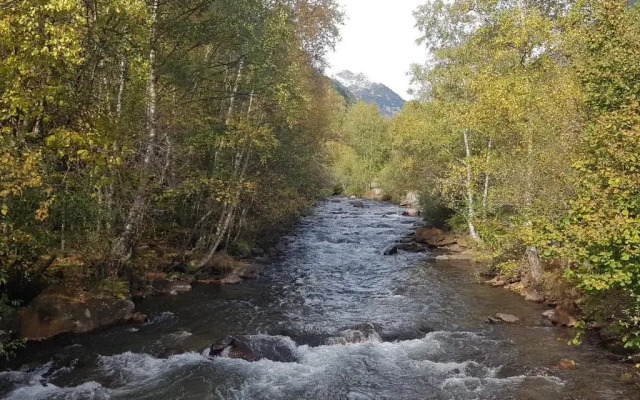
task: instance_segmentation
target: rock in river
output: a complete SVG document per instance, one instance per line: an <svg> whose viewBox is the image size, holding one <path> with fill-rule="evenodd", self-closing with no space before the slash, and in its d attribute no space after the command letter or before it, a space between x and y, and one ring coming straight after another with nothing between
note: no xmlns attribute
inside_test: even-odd
<svg viewBox="0 0 640 400"><path fill-rule="evenodd" d="M578 315L577 317L578 310L575 304L572 300L567 298L559 302L555 309L546 311L543 314L543 316L551 320L555 324L563 326L571 327L575 325L578 320Z"/></svg>
<svg viewBox="0 0 640 400"><path fill-rule="evenodd" d="M191 290L191 285L189 282L177 280L172 280L165 278L155 278L152 283L153 290L156 295L175 295L186 292Z"/></svg>
<svg viewBox="0 0 640 400"><path fill-rule="evenodd" d="M132 315L135 305L130 300L120 299L110 295L96 294L80 291L73 292L67 289L59 287L49 287L30 302L28 306L21 310L19 318L21 335L25 338L32 340L46 339L64 333L82 333L95 330L129 320Z"/></svg>
<svg viewBox="0 0 640 400"><path fill-rule="evenodd" d="M545 295L535 291L529 291L531 292L527 292L525 296L525 300L529 302L539 303L543 303L545 300Z"/></svg>
<svg viewBox="0 0 640 400"><path fill-rule="evenodd" d="M488 317L488 322L493 323L515 323L519 321L519 318L510 314L498 313L493 317Z"/></svg>
<svg viewBox="0 0 640 400"><path fill-rule="evenodd" d="M398 251L398 249L396 245L390 245L386 247L383 252L383 255L392 255L397 253Z"/></svg>
<svg viewBox="0 0 640 400"><path fill-rule="evenodd" d="M228 273L221 281L222 284L237 284L241 282L242 278L236 274L234 273Z"/></svg>

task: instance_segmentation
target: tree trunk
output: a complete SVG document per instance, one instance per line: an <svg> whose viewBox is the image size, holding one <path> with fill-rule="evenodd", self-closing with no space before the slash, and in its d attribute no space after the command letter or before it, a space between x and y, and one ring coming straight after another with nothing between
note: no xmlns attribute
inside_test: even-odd
<svg viewBox="0 0 640 400"><path fill-rule="evenodd" d="M542 287L544 275L543 274L543 270L539 255L536 246L527 246L525 253L528 262L531 281L532 287L536 290L540 290Z"/></svg>
<svg viewBox="0 0 640 400"><path fill-rule="evenodd" d="M151 166L155 154L157 131L157 93L156 86L158 77L157 73L156 52L157 30L158 0L154 0L151 9L151 18L149 64L149 72L147 84L147 110L146 114L147 144L141 168L141 179L122 234L118 237L112 250L111 259L120 263L127 260L131 257L147 205L147 190L150 182Z"/></svg>
<svg viewBox="0 0 640 400"><path fill-rule="evenodd" d="M242 73L244 61L242 59L239 64L234 85L231 94L229 106L227 110L225 121L225 125L228 126L230 122L230 119L233 113L235 101L240 82L242 77ZM221 141L218 146L218 148L214 151L213 164L215 170L217 164L218 156L220 147L221 149L225 141Z"/></svg>
<svg viewBox="0 0 640 400"><path fill-rule="evenodd" d="M490 155L493 145L493 140L489 138L488 144L486 161L485 172L485 178L482 203L482 208L483 218L487 219L486 218L488 202L489 187L490 181L490 175L488 171L488 167L490 160Z"/></svg>
<svg viewBox="0 0 640 400"><path fill-rule="evenodd" d="M473 223L474 217L474 209L473 186L473 177L471 161L471 151L468 136L468 130L464 129L463 132L463 136L466 156L465 159L466 177L465 181L467 200L467 215L469 234L477 242L481 241L479 236Z"/></svg>
<svg viewBox="0 0 640 400"><path fill-rule="evenodd" d="M116 114L119 120L121 116L122 110L122 105L125 88L126 81L127 63L127 57L123 55L120 62L120 68L119 85L117 98L116 103Z"/></svg>
<svg viewBox="0 0 640 400"><path fill-rule="evenodd" d="M532 134L529 134L527 140L527 166L526 179L525 202L527 221L525 224L526 229L532 229L532 225L531 216L533 203L535 183L534 185L535 169L534 147ZM527 258L531 280L534 289L539 290L543 283L543 270L539 255L536 246L528 244L526 248L525 254Z"/></svg>
<svg viewBox="0 0 640 400"><path fill-rule="evenodd" d="M236 204L230 204L228 199L224 204L217 226L213 244L211 245L207 254L197 265L201 267L209 263L214 256L226 234L235 213ZM241 179L244 174L244 169L241 170L242 161L246 154L247 149L238 149L233 157L233 168L230 180L230 185L235 185L238 179ZM229 125L234 109L234 105L237 93L242 76L243 61L240 61L233 89L231 96L230 103L225 121L225 125ZM253 93L250 98L248 109L249 114L251 111L253 100ZM217 157L217 150L214 154L214 167ZM239 199L233 199L235 203Z"/></svg>

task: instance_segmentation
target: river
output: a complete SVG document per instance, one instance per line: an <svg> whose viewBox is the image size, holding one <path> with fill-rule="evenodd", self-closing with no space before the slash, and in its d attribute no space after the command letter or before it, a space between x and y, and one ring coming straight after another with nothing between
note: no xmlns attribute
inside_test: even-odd
<svg viewBox="0 0 640 400"><path fill-rule="evenodd" d="M639 399L637 388L621 379L626 367L609 360L605 352L588 344L576 347L566 345L573 332L551 326L540 317L546 306L524 302L519 295L475 283L469 263L429 261L425 253L404 253L383 257L382 250L389 244L413 231L420 222L418 218L402 217L400 208L386 203L366 202L367 208L355 208L348 199L323 202L286 237L287 252L269 263L264 277L235 286L196 285L192 291L173 298L157 297L138 302L137 309L151 317L143 326L119 326L92 334L63 336L41 343L32 343L14 364L22 367L0 373L0 398L21 399L465 399ZM265 357L257 361L209 356L201 350L229 335L241 337ZM518 324L488 325L485 318L498 312L513 314L521 318ZM576 361L575 369L565 371L555 367L564 357Z"/></svg>

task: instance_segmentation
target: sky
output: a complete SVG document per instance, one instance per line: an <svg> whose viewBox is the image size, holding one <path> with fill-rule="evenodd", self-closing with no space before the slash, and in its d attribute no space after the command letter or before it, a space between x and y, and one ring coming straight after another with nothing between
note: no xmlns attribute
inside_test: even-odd
<svg viewBox="0 0 640 400"><path fill-rule="evenodd" d="M342 41L336 46L336 50L328 55L330 66L328 70L329 76L346 69L356 73L363 73L374 81L384 84L406 99L412 97L407 93L410 79L407 74L412 63L423 63L426 58L426 50L414 42L419 36L419 31L414 27L415 23L412 11L429 0L338 0L346 14L345 23L341 29Z"/></svg>

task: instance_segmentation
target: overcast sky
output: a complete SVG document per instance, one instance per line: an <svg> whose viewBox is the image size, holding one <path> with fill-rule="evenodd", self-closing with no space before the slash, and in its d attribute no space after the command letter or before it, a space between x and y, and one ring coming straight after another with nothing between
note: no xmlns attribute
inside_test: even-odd
<svg viewBox="0 0 640 400"><path fill-rule="evenodd" d="M356 73L363 73L375 81L386 85L406 99L410 97L407 93L410 78L407 74L412 63L422 63L426 58L426 51L414 43L420 33L414 28L415 22L412 11L428 0L338 0L344 9L346 16L345 23L341 30L342 41L337 45L335 52L329 55L330 68L327 72L331 75L346 69Z"/></svg>

